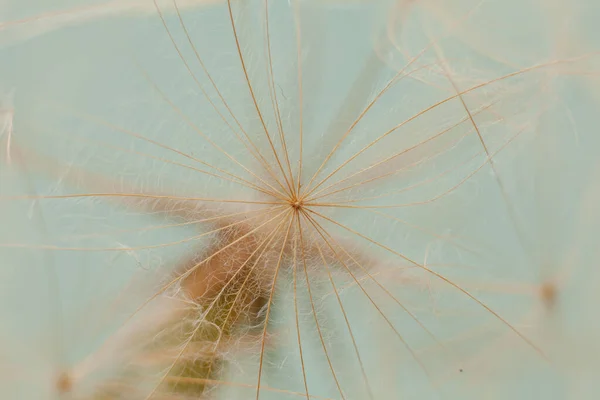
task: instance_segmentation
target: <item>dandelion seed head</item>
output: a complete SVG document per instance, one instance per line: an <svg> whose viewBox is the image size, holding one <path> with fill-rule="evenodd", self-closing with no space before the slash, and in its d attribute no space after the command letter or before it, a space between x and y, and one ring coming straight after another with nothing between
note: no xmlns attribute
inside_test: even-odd
<svg viewBox="0 0 600 400"><path fill-rule="evenodd" d="M586 0L577 0L564 24L540 2L420 1L342 2L252 0L115 2L56 13L41 8L29 18L0 23L5 36L0 46L0 74L19 90L19 112L0 114L1 139L8 133L13 163L0 171L0 218L13 228L0 228L0 251L10 267L0 269L0 312L13 322L0 330L9 358L22 361L19 370L38 369L30 387L11 381L9 397L98 399L368 399L417 397L458 399L552 397L577 375L593 372L595 319L581 317L595 302L592 235L597 225L590 171L598 143L585 127L596 118L592 76L598 72L595 40L583 41L574 30L586 30L578 10ZM13 309L25 286L29 299Z"/></svg>
<svg viewBox="0 0 600 400"><path fill-rule="evenodd" d="M73 387L73 383L71 378L68 373L65 372L60 374L56 381L56 388L58 393L62 395L65 394L69 393L72 389Z"/></svg>

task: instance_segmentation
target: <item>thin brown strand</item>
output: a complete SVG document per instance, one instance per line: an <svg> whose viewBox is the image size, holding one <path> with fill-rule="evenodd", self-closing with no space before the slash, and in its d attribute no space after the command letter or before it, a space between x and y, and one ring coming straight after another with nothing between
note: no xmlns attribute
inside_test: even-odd
<svg viewBox="0 0 600 400"><path fill-rule="evenodd" d="M270 219L251 230L237 239L229 243L215 252L206 257L201 261L197 263L194 267L182 274L178 276L171 281L165 285L143 304L132 316L136 313L148 303L159 295L166 291L169 288L177 282L185 278L190 275L194 272L205 262L229 248L235 245L242 240L256 232L268 224L272 222L280 216L285 213L285 210Z"/></svg>
<svg viewBox="0 0 600 400"><path fill-rule="evenodd" d="M416 5L415 3L401 0L391 7L387 21L385 30L387 39L400 54L409 60L412 56L397 44L395 39L396 33L396 25L402 25L405 23L410 12L410 8ZM385 60L386 56L382 49L377 48L377 52L380 59ZM415 78L419 82L433 86L424 79Z"/></svg>
<svg viewBox="0 0 600 400"><path fill-rule="evenodd" d="M229 228L238 225L245 223L249 220L257 219L261 216L272 212L272 209L265 209L250 218L232 223L201 234L192 236L181 240L154 245L130 247L123 246L119 247L107 247L103 248L85 247L64 247L52 245L32 245L15 243L17 244L7 243L9 244L0 243L0 248L26 248L52 250L63 251L131 251L169 247L196 240L209 235Z"/></svg>
<svg viewBox="0 0 600 400"><path fill-rule="evenodd" d="M245 146L250 153L280 185L282 189L284 189L278 181L277 177L270 167L269 164L249 137L233 113L221 94L201 58L197 49L192 40L177 3L177 0L172 0L182 28L191 47L204 72L210 80L213 87L216 91L229 113L234 119L245 136L252 146L252 148L240 137L238 132L234 130L230 123L222 114L208 95L193 73L187 62L184 58L171 33L167 25L163 15L155 0L153 1L167 33L185 66L204 95L215 110L231 130L239 141Z"/></svg>
<svg viewBox="0 0 600 400"><path fill-rule="evenodd" d="M186 123L189 126L212 146L246 171L274 191L280 192L247 167L241 163L213 141L195 124L188 117L180 108L169 99L166 95L150 77L146 71L142 67L138 65L146 79L163 100L178 114L179 114Z"/></svg>
<svg viewBox="0 0 600 400"><path fill-rule="evenodd" d="M422 322L401 302L386 288L357 260L342 246L329 234L326 231L325 233L333 243L347 255L353 262L356 265L382 290L396 303L419 325L439 346L443 348L443 346L428 328L426 328Z"/></svg>
<svg viewBox="0 0 600 400"><path fill-rule="evenodd" d="M253 186L257 186L257 185L241 177L213 165L186 153L144 136L140 134L108 122L96 116L86 113L78 113L80 117L105 126L113 130L141 140L147 142L164 149L206 166L229 176L237 180L244 182L248 185ZM285 197L277 190L261 179L257 177L261 182L272 190L262 189L272 194L276 197L283 198ZM213 175L222 179L226 179L224 177ZM155 86L156 90L159 88ZM169 100L165 98L167 102ZM146 75L148 79L150 78Z"/></svg>
<svg viewBox="0 0 600 400"><path fill-rule="evenodd" d="M387 246L372 239L314 210L306 209L310 212L364 239L412 264L443 281L458 290L494 316L498 320L510 329L540 355L545 361L550 361L544 352L529 339L512 325L479 299L466 290L451 280L429 268L420 264L404 255L395 251Z"/></svg>
<svg viewBox="0 0 600 400"><path fill-rule="evenodd" d="M319 187L320 187L333 175L344 165L339 167L327 176L313 187L306 192L305 197L313 196ZM399 79L406 78L412 77L410 75L422 69L430 67L429 65L425 65L413 70L408 72ZM317 192L320 193L325 189L322 189ZM382 161L383 162L388 161L387 159ZM428 142L428 140L425 140L424 143ZM334 185L334 184L327 186L330 187ZM313 174L313 178L317 177ZM367 148L362 150L367 150L368 146ZM358 172L353 175L361 172L361 171ZM348 162L352 160L347 160ZM377 164L382 164L380 162ZM370 168L365 168L366 170ZM417 147L419 146L414 146Z"/></svg>
<svg viewBox="0 0 600 400"><path fill-rule="evenodd" d="M285 200L285 198L278 193L269 190L246 180L239 180L239 178L229 178L185 164L177 162L160 157L126 148L118 146L112 145L108 143L81 138L75 138L78 140L110 148L127 153L138 155L142 157L160 161L164 163L177 166L221 179L233 182L273 197ZM217 167L212 166L210 167L219 170ZM221 172L225 172L222 169Z"/></svg>
<svg viewBox="0 0 600 400"><path fill-rule="evenodd" d="M431 43L425 47L403 67L399 70L395 76L390 79L384 88L380 91L359 116L336 144L312 177L307 186L309 188L304 196L308 196L310 195L323 184L326 179L320 182L311 189L310 186L327 163L339 148L343 142L355 127L366 114L385 93L393 86L403 79L412 77L412 74L422 69L430 69L432 65L424 65L405 73L409 66L419 59L428 49L433 44Z"/></svg>
<svg viewBox="0 0 600 400"><path fill-rule="evenodd" d="M345 200L340 200L333 203L325 203L311 202L310 204L314 206L330 206L334 204L340 205L352 203L356 203L371 200L379 199L404 192L410 191L418 187L435 182L450 173L467 164L483 154L483 152L479 152L468 159L453 167L433 177L423 180L411 185L398 189L386 192L376 196L363 197ZM410 206L415 205L414 203L408 203L401 206ZM419 205L423 203L415 203Z"/></svg>
<svg viewBox="0 0 600 400"><path fill-rule="evenodd" d="M308 200L311 204L315 204L314 201L326 197L346 191L395 175L432 160L448 151L452 150L457 144L445 150L433 155L404 166L400 168L375 177L364 180L342 188ZM339 203L353 203L390 196L391 195L409 191L417 187L436 181L442 177L455 170L478 156L478 153L470 159L431 178L419 182L402 188L386 192L376 196L362 197L351 198L347 200L339 201ZM460 141L465 138L468 134L462 136L459 140Z"/></svg>
<svg viewBox="0 0 600 400"><path fill-rule="evenodd" d="M189 276L193 273L208 260L232 246L233 246L239 242L260 229L264 226L273 221L284 214L285 210L284 211L262 224L255 228L239 238L231 242L217 251L206 257L189 270L181 274L165 285L151 296L140 306L120 325L121 327L128 323L131 319L149 303L167 290L176 283ZM147 398L148 399L155 392L158 386L158 384Z"/></svg>
<svg viewBox="0 0 600 400"><path fill-rule="evenodd" d="M382 96L398 81L402 78L408 75L408 74L403 75L406 70L425 53L427 47L411 60L392 77L384 87L365 108L354 121L327 156L326 157L320 166L311 178L307 186L308 189L312 184L320 172L339 148L343 142L360 121ZM325 181L322 181L306 193L309 195L321 185Z"/></svg>
<svg viewBox="0 0 600 400"><path fill-rule="evenodd" d="M243 270L246 265L261 248L264 243L266 243L269 237L274 238L276 233L279 229L285 220L285 215L280 222L266 238L256 248L247 258L229 280L223 286L212 302L202 314L202 318L209 313L225 291L228 286L233 282L239 273ZM203 325L199 322L183 345L176 357L171 363L169 367L152 391L146 398L146 400L151 398L167 376L171 373L173 369ZM244 285L239 290L223 324L225 326L239 297L240 294L243 290L245 284L248 280L252 271L247 275L244 281ZM215 346L215 349L217 349L222 337L222 329ZM260 256L253 265L252 269L254 269L260 258ZM261 253L262 256L268 246L266 246Z"/></svg>
<svg viewBox="0 0 600 400"><path fill-rule="evenodd" d="M494 160L490 155L490 153L482 134L462 94L460 94L460 89L452 77L450 71L449 67L444 59L440 49L436 47L436 53L441 62L442 67L448 80L451 84L461 103L461 104L469 118L477 134L478 139L488 158L489 164L507 209L511 221L519 240L521 247L525 250L526 240L526 236L519 222L513 205L507 192L504 184L497 170ZM523 251L526 255L529 252Z"/></svg>
<svg viewBox="0 0 600 400"><path fill-rule="evenodd" d="M206 257L189 270L176 277L171 281L165 285L158 291L156 292L135 311L128 319L129 320L151 301L158 296L163 293L176 283L181 280L187 277L197 270L201 265L213 257L219 254L229 248L235 245L242 240L256 232L279 217L285 213L285 210L270 219L251 230L237 239L229 243L215 252Z"/></svg>
<svg viewBox="0 0 600 400"><path fill-rule="evenodd" d="M477 4L464 15L453 23L451 25L443 35L436 40L430 41L427 47L430 48L433 46L438 46L438 42L442 39L449 35L452 31L463 23L469 20L470 18L485 1L486 0L480 0ZM388 34L387 36L390 42L394 47L397 51L406 57L410 57L409 56L408 52L404 51L401 47L397 42L395 38L395 29L393 26L395 21L394 18L390 18L390 23L387 30ZM421 82L434 87L440 89L440 87L424 80L420 80ZM436 72L431 70L429 71Z"/></svg>
<svg viewBox="0 0 600 400"><path fill-rule="evenodd" d="M301 44L301 27L300 14L298 8L299 0L293 0L294 17L294 21L296 29L297 65L298 63L298 84L299 96L298 100L299 114L299 156L298 161L297 184L297 194L300 195L302 174L303 150L303 86L303 82Z"/></svg>
<svg viewBox="0 0 600 400"><path fill-rule="evenodd" d="M473 176L488 164L489 156L483 163L454 186L439 195L424 201L411 203L376 206L354 206L345 204L335 203L309 203L313 206L327 207L352 208L364 209L375 208L395 208L408 207L426 204L434 202L448 195L470 180ZM512 137L499 149L495 153L490 156L495 157L498 153L504 149L524 131L524 128ZM421 185L424 182L421 182L415 185ZM345 201L349 203L353 201ZM447 171L442 174L443 176Z"/></svg>
<svg viewBox="0 0 600 400"><path fill-rule="evenodd" d="M307 400L309 397L309 391L307 382L306 375L302 345L299 318L297 295L297 242L298 236L295 236L293 254L293 280L294 302L294 306L296 326L298 345L301 367L303 377L303 381L306 393ZM299 234L301 228L300 226L299 213L295 212L294 216L297 222L297 228Z"/></svg>
<svg viewBox="0 0 600 400"><path fill-rule="evenodd" d="M376 210L368 209L363 210L392 220L396 221L413 229L420 231L426 234L434 237L440 240L450 243L454 246L460 249L468 252L472 254L476 254L478 253L474 250L459 243L458 243L450 238L435 233L420 226L412 224L406 221L401 219L384 213Z"/></svg>
<svg viewBox="0 0 600 400"><path fill-rule="evenodd" d="M270 209L270 207L257 210L250 210L241 212L226 214L200 219L196 219L178 223L148 226L147 227L127 229L122 229L101 233L83 234L79 235L59 236L58 239L77 239L93 237L99 237L113 235L123 233L143 232L152 230L165 229L200 224L206 222L217 221L222 219L226 219L265 210Z"/></svg>
<svg viewBox="0 0 600 400"><path fill-rule="evenodd" d="M269 164L250 137L238 119L233 112L213 79L201 57L197 48L193 42L178 6L177 0L173 0L174 5L182 27L190 45L200 65L220 99L230 115L234 120L248 141L260 157L265 167L277 181L276 177ZM278 182L282 189L286 189Z"/></svg>
<svg viewBox="0 0 600 400"><path fill-rule="evenodd" d="M256 145L249 136L237 117L235 115L228 104L202 60L196 47L192 40L186 25L181 14L176 0L173 0L178 17L185 34L200 65L223 104L226 108L247 140L252 146L254 150L260 159L259 161L263 164L263 166L275 180L281 188L285 191L285 189L270 166L268 162L262 154Z"/></svg>
<svg viewBox="0 0 600 400"><path fill-rule="evenodd" d="M121 327L125 325L147 305L178 282L189 276L204 264L208 260L224 251L230 247L234 246L239 242L273 221L277 218L285 213L285 210L262 224L251 230L247 233L206 257L189 270L176 277L166 284L152 295L137 308L120 326Z"/></svg>
<svg viewBox="0 0 600 400"><path fill-rule="evenodd" d="M288 169L290 179L293 184L293 174L289 157L289 154L286 142L277 94L275 87L275 79L273 71L273 67L270 36L269 23L268 0L264 0L265 10L266 39L267 45L267 58L269 69L269 91L275 115L276 115L276 121L285 158L286 165ZM291 197L296 197L295 185L291 185L290 190Z"/></svg>
<svg viewBox="0 0 600 400"><path fill-rule="evenodd" d="M344 267L359 287L364 295L368 298L369 302L375 307L378 312L384 319L388 325L396 335L401 342L409 352L411 356L419 365L430 381L431 379L429 372L410 345L406 342L404 338L377 304L362 285L351 270L338 254L325 236L321 231L326 232L322 226L313 218L308 214L304 213L306 217L320 236L321 236L336 258Z"/></svg>
<svg viewBox="0 0 600 400"><path fill-rule="evenodd" d="M380 269L380 271L372 273L373 276L383 275L387 272L393 271L397 271L399 269L398 265L393 267L389 267L384 269ZM340 292L348 289L352 287L356 286L356 282L353 281L346 284L338 288ZM365 276L356 279L359 281L364 282L369 280L369 278ZM416 269L417 267L410 265L411 266L406 266L400 268L409 269ZM324 297L328 296L332 293L331 292L324 296Z"/></svg>
<svg viewBox="0 0 600 400"><path fill-rule="evenodd" d="M277 264L267 305L265 320L264 326L262 334L259 367L257 382L256 399L259 400L261 384L262 373L264 358L264 353L266 341L266 337L268 325L270 314L273 298L275 291L275 287L280 269L281 263L287 240L289 236L290 230L293 222L293 218L290 218L285 237L284 238Z"/></svg>
<svg viewBox="0 0 600 400"><path fill-rule="evenodd" d="M256 204L279 205L283 205L286 203L271 201L246 201L242 200L220 199L210 198L188 197L164 195L157 195L137 193L84 193L80 194L52 195L39 195L0 196L0 200L24 200L59 199L77 198L96 197L126 197L137 198L156 199L179 200L185 200L203 202L232 203L241 204Z"/></svg>
<svg viewBox="0 0 600 400"><path fill-rule="evenodd" d="M403 166L399 168L371 178L365 179L347 186L321 194L325 191L342 183L362 173L366 172L370 169L382 164L396 157L409 152L453 129L452 127L411 147L393 155L384 160L363 169L345 178L333 183L326 187L314 193L304 201L309 202L317 200L361 186L399 173L409 169L422 163L430 160L452 149L452 146L434 155L417 161L408 165ZM465 137L468 135L464 135L459 141Z"/></svg>
<svg viewBox="0 0 600 400"><path fill-rule="evenodd" d="M271 148L290 192L287 194L291 195L293 192L292 187L286 174L267 128L261 111L260 110L247 70L242 52L233 15L233 12L231 4L231 0L227 0L228 9L232 30L244 76L254 105Z"/></svg>
<svg viewBox="0 0 600 400"><path fill-rule="evenodd" d="M349 335L350 335L354 350L358 361L368 394L369 398L373 400L373 393L367 377L367 375L364 366L351 326L341 299L331 273L331 270L322 251L321 247L317 242L317 249L320 255L327 272L329 280L331 284L341 311L343 315Z"/></svg>
<svg viewBox="0 0 600 400"><path fill-rule="evenodd" d="M487 156L489 157L490 153L479 128L474 119L473 115L468 107L464 98L454 79L452 79L448 65L443 57L439 48L435 45L436 52L446 76L448 80L451 84L457 97L465 111L469 120L474 128L478 138ZM494 162L490 160L490 165Z"/></svg>
<svg viewBox="0 0 600 400"><path fill-rule="evenodd" d="M213 210L208 210L205 206L199 207L200 203L180 198L175 201L173 196L165 196L161 198L157 198L154 194L155 198L152 202L143 201L143 197L139 197L141 200L132 201L125 197L120 200L120 203L127 205L132 205L147 211L148 215L160 214L165 213L171 218L176 217L181 218L185 221L189 221L191 216L204 215L216 216L217 212ZM81 181L85 181L87 186L92 185L88 182L94 182L94 185L109 190L120 183L104 179L99 175L91 173L80 168L75 168L69 165L64 165L52 159L48 160L44 155L28 150L28 154L27 163L36 163L36 169L51 177L60 172L61 168L68 169L68 174L62 177L61 181L65 180L70 185L74 185ZM122 189L121 193L128 194L129 191ZM23 164L20 157L18 160ZM75 177L72 176L75 170ZM175 205L169 203L175 203Z"/></svg>
<svg viewBox="0 0 600 400"><path fill-rule="evenodd" d="M392 155L383 160L379 161L352 174L343 179L333 183L326 187L312 194L306 201L314 200L347 190L353 187L367 183L371 181L381 179L391 174L387 173L378 177L363 181L351 186L331 192L327 192L326 194L320 195L319 194L352 178L369 170L392 160L442 136L451 131L468 120L467 116L455 124L432 136L410 147ZM474 113L478 114L492 107L496 103L491 103L481 108ZM401 169L393 172L393 174L404 169Z"/></svg>
<svg viewBox="0 0 600 400"><path fill-rule="evenodd" d="M476 85L469 88L435 103L412 116L392 128L364 147L339 166L316 185L306 194L309 195L349 163L380 141L403 126L432 110L460 96L501 81L539 69L545 68L561 64L574 62L588 56L589 55L585 55L574 58L559 60L538 64L498 77Z"/></svg>
<svg viewBox="0 0 600 400"><path fill-rule="evenodd" d="M302 228L298 216L298 227L300 240L302 259L303 266L305 278L307 283L307 288L311 305L313 317L314 317L320 341L326 358L334 380L338 390L343 400L345 399L345 397L339 382L325 343L322 333L319 321L318 322L317 312L315 307L306 263L306 259L304 241L302 232Z"/></svg>
<svg viewBox="0 0 600 400"><path fill-rule="evenodd" d="M233 311L234 306L237 302L244 288L258 263L275 238L281 227L284 225L286 216L285 215L282 219L269 235L258 245L256 250L249 256L248 260L252 258L261 247L266 243L261 252L252 266L249 271L233 301L231 306L223 323L225 327ZM223 335L220 329L219 335L213 349L216 351L220 345ZM213 357L210 362L206 376L210 376L214 362L215 357ZM223 292L225 287L236 277L241 268L240 268L217 296L217 300Z"/></svg>
<svg viewBox="0 0 600 400"><path fill-rule="evenodd" d="M378 71L381 67L376 51L371 51L356 78L354 79L349 91L345 97L335 116L329 122L326 132L343 132L346 128L342 126L343 122L357 114L361 111L360 105L363 100L370 98L373 86L377 84L377 74L373 71ZM303 196L305 196L307 190L310 186L306 184Z"/></svg>
<svg viewBox="0 0 600 400"><path fill-rule="evenodd" d="M171 376L173 377L167 377L165 381L175 382L173 383L182 382L192 384L196 384L200 385L211 384L227 386L241 387L253 389L256 389L256 385L247 384L229 381L211 379L187 377ZM269 387L270 386L261 385L261 390L264 390L279 393L293 395L301 397L307 396L312 399L321 400L333 400L333 399L297 392Z"/></svg>

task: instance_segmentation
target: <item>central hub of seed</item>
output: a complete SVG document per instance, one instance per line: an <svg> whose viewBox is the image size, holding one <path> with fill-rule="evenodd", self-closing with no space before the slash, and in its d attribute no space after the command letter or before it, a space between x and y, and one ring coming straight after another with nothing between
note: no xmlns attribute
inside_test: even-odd
<svg viewBox="0 0 600 400"><path fill-rule="evenodd" d="M304 203L300 200L298 199L293 199L289 201L291 202L290 203L291 207L295 209L295 210L299 210L302 208L303 204Z"/></svg>

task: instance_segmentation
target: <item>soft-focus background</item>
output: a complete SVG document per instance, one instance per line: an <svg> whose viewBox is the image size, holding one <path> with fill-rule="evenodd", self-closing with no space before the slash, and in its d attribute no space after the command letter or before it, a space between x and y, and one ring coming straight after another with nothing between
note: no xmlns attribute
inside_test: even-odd
<svg viewBox="0 0 600 400"><path fill-rule="evenodd" d="M268 5L274 75L287 133L299 125L296 22L301 32L306 173L310 177L353 120L397 72L426 47L413 77L393 86L369 113L325 170L326 175L382 133L434 103L465 89L525 69L532 69L463 95L488 146L488 156L468 119L443 139L393 163L390 170L425 159L413 169L331 200L376 196L434 178L433 182L368 203L379 205L422 202L452 189L452 193L433 202L380 210L396 220L360 210L331 211L331 216L444 275L478 297L542 349L549 362L491 314L448 285L358 238L358 242L383 261L376 271L382 282L428 326L441 345L432 339L383 293L373 295L426 367L429 377L354 285L342 292L375 399L594 399L599 393L598 304L599 144L596 121L600 91L598 56L600 6L594 0L554 1L272 1ZM187 68L192 68L212 98L217 99L200 68L171 1L157 1L171 38L152 0L96 1L0 1L0 377L0 397L8 399L54 399L56 375L88 357L145 300L174 265L206 242L149 248L198 234L199 227L130 231L160 225L161 217L98 199L31 200L14 197L94 192L94 185L82 178L72 179L72 172L82 167L116 186L129 181L137 190L214 198L255 199L249 190L136 154L141 152L183 163L186 159L123 132L134 132L236 173L245 173L196 134L193 123L235 158L259 169L200 92ZM226 98L261 149L267 148L240 66L226 3L219 0L182 0L177 3L194 45ZM303 393L289 278L281 281L272 330L274 345L268 348L262 385ZM425 114L378 143L347 168L345 177L468 118L457 98ZM319 314L347 399L368 398L347 340L336 339L346 328L328 283L313 264ZM232 3L242 49L260 105L269 106L263 1L236 0ZM340 398L316 333L305 293L302 314L307 380L313 394L322 398ZM256 386L255 352L233 356L225 380ZM222 385L212 394L221 399L254 398L256 389ZM91 248L148 247L138 251L103 251L57 250L53 247ZM263 390L260 399L300 398L294 394ZM44 156L60 162L61 168L43 170ZM290 134L291 157L298 157L298 137ZM30 150L38 154L30 165L22 155ZM101 372L85 384L91 386L104 378ZM409 279L389 271L406 269ZM188 63L183 63L171 39Z"/></svg>

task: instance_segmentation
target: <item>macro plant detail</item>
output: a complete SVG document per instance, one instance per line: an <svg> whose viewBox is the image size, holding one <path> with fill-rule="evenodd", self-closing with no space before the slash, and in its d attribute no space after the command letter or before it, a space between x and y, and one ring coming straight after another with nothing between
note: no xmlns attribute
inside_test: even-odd
<svg viewBox="0 0 600 400"><path fill-rule="evenodd" d="M1 275L0 388L3 398L28 399L421 399L590 398L597 392L596 293L598 140L592 128L597 108L598 36L593 22L599 11L589 1L476 1L150 0L80 4L70 1L45 6L10 2L0 23L0 161Z"/></svg>

